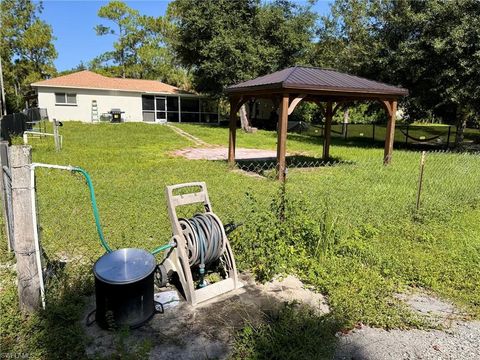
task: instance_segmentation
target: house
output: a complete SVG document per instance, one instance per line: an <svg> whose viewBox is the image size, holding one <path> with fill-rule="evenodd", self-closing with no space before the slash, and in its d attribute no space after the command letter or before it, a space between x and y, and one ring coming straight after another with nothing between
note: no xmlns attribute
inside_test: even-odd
<svg viewBox="0 0 480 360"><path fill-rule="evenodd" d="M105 118L112 109L120 109L122 113L122 120L128 122L148 122L152 123L177 122L219 122L217 104L207 97L184 91L176 87L154 80L125 79L108 77L86 70L30 84L38 94L38 107L47 109L50 119L54 118L60 121L77 120L85 122L96 122Z"/></svg>

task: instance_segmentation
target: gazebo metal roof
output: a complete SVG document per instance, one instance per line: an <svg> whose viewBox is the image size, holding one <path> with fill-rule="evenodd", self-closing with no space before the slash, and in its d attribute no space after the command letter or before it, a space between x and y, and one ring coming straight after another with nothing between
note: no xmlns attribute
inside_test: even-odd
<svg viewBox="0 0 480 360"><path fill-rule="evenodd" d="M286 164L285 160L288 117L299 103L303 101L310 101L315 103L319 106L325 117L325 130L324 135L323 158L327 160L330 156L331 130L332 118L337 110L355 100L372 100L379 101L384 107L387 112L388 118L386 133L384 155L384 163L388 164L392 158L395 126L395 120L398 98L408 95L408 90L395 86L329 69L301 66L295 66L231 86L226 89L230 102L230 125L228 162L233 165L235 161L235 153L237 113L241 106L251 98L271 98L274 104L279 104L278 112L279 116L277 130L278 135L277 146L278 178L283 181L285 177Z"/></svg>
<svg viewBox="0 0 480 360"><path fill-rule="evenodd" d="M340 72L330 69L302 66L297 66L288 68L263 76L237 84L230 86L225 91L230 94L250 92L265 90L280 90L305 91L312 90L318 92L324 92L330 94L337 93L343 96L354 95L352 96L367 95L382 95L403 96L408 95L408 90L399 87Z"/></svg>

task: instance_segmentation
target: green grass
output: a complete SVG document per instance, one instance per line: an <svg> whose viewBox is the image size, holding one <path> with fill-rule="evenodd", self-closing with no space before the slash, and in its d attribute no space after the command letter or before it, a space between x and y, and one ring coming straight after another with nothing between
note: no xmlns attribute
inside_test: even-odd
<svg viewBox="0 0 480 360"><path fill-rule="evenodd" d="M382 166L383 149L366 144L334 142L331 151L333 157L345 162L332 166L310 169L290 169L283 202L279 184L272 180L250 176L232 170L222 161L191 161L173 156L173 151L194 145L167 127L143 124L96 124L66 123L61 132L64 136L64 149L56 154L51 140L32 139L34 161L81 166L91 174L96 189L101 219L107 240L113 248L130 247L154 248L169 241L170 232L164 192L165 185L194 181L206 181L214 210L224 221L245 222L231 237L239 268L251 271L262 281L278 273L293 273L328 297L333 314L322 318L308 312L288 307L280 314L272 314L264 325L259 327L246 326L238 335L233 356L237 358L269 358L276 352L286 358L309 358L318 346L317 357L328 357L335 345L334 332L361 323L388 328L428 327L392 295L411 287L422 287L454 302L473 317L480 316L480 271L478 265L480 250L480 196L477 190L480 177L480 158L476 155L435 153L427 156L421 206L417 213L414 208L418 175L419 153L395 150L392 166ZM32 358L81 358L89 338L77 321L83 310L84 297L93 293L91 265L103 252L97 237L89 202L87 188L81 177L55 170L37 169L38 202L43 246L50 260L67 261L66 267L48 282L48 310L25 319L16 309L15 273L11 267L1 266L1 352L28 352ZM288 134L287 151L319 159L322 151L321 138L313 136ZM211 144L226 146L228 138L227 128L180 124L181 128ZM238 131L237 147L272 149L276 148L276 133L265 131L249 134ZM15 263L2 240L0 256L2 265ZM145 354L145 348L132 349L134 354ZM189 216L194 209L187 209L179 215ZM303 332L308 335L309 342L305 344Z"/></svg>

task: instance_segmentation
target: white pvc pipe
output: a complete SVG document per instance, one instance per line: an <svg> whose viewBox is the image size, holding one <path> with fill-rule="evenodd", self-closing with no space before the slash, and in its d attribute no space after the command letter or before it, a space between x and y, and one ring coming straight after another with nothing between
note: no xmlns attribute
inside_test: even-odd
<svg viewBox="0 0 480 360"><path fill-rule="evenodd" d="M39 278L40 291L42 306L45 310L45 292L43 275L43 271L41 262L40 249L38 229L37 220L36 208L35 187L35 166L31 166L31 199L32 215L32 219L34 235L34 241L36 258L37 266L37 270Z"/></svg>
<svg viewBox="0 0 480 360"><path fill-rule="evenodd" d="M68 165L59 165L40 163L32 163L31 166L32 167L36 168L37 167L47 168L63 170L69 171L73 171L75 168L74 166Z"/></svg>
<svg viewBox="0 0 480 360"><path fill-rule="evenodd" d="M42 306L45 310L45 289L43 275L43 271L41 261L40 247L38 229L36 206L35 181L35 168L39 167L71 171L75 168L69 165L67 166L57 165L38 163L33 163L30 165L31 177L31 182L30 187L31 195L32 221L34 233L34 239L36 258L37 266L37 270L39 275L40 291Z"/></svg>
<svg viewBox="0 0 480 360"><path fill-rule="evenodd" d="M24 144L28 144L28 137L29 133L30 135L49 136L55 136L55 134L39 132L31 131L24 131L23 136L23 140ZM62 148L63 144L63 137L62 135L58 135L58 136L60 140L60 148Z"/></svg>

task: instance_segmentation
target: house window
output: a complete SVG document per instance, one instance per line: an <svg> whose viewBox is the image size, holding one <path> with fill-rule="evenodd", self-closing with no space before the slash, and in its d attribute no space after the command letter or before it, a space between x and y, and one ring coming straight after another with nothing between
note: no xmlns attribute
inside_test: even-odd
<svg viewBox="0 0 480 360"><path fill-rule="evenodd" d="M56 104L61 105L76 105L77 103L76 98L76 94L68 93L55 93L55 100Z"/></svg>

